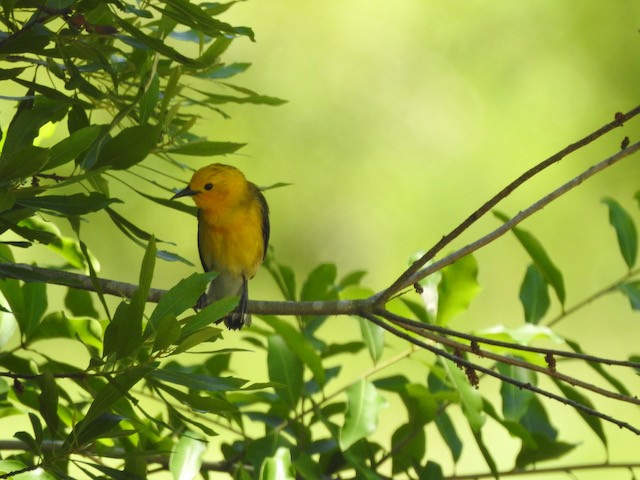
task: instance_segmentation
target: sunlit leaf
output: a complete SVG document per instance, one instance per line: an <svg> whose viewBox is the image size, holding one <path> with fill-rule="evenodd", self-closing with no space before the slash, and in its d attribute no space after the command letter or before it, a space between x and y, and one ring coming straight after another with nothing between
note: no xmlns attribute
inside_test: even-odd
<svg viewBox="0 0 640 480"><path fill-rule="evenodd" d="M384 348L384 329L370 321L363 318L358 318L363 341L366 346L373 361L377 363L382 356Z"/></svg>
<svg viewBox="0 0 640 480"><path fill-rule="evenodd" d="M483 402L482 397L478 391L471 384L467 376L451 361L447 359L441 359L442 364L449 380L454 389L458 393L463 412L471 428L475 432L479 432L485 421L486 417L483 411Z"/></svg>
<svg viewBox="0 0 640 480"><path fill-rule="evenodd" d="M366 437L376 431L378 423L378 416L381 409L387 406L388 402L377 390L373 384L366 380L362 379L346 390L348 402L343 425L339 434L339 441L341 450L345 451L359 440Z"/></svg>
<svg viewBox="0 0 640 480"><path fill-rule="evenodd" d="M292 465L290 451L283 447L279 447L276 451L274 455L265 459L261 466L259 480L295 480L297 477Z"/></svg>
<svg viewBox="0 0 640 480"><path fill-rule="evenodd" d="M207 447L206 443L199 439L195 438L193 434L187 432L182 435L172 451L169 462L169 469L174 480L191 480L197 477L200 470Z"/></svg>
<svg viewBox="0 0 640 480"><path fill-rule="evenodd" d="M534 396L533 392L503 381L501 384L502 410L505 420L517 422L526 414L530 400ZM530 370L515 366L502 363L498 363L498 371L503 375L525 384L536 385L536 380L535 373Z"/></svg>
<svg viewBox="0 0 640 480"><path fill-rule="evenodd" d="M442 278L438 286L438 298L437 325L447 325L451 319L466 310L471 302L481 290L480 286L477 281L478 269L477 263L473 255L467 255L442 270Z"/></svg>

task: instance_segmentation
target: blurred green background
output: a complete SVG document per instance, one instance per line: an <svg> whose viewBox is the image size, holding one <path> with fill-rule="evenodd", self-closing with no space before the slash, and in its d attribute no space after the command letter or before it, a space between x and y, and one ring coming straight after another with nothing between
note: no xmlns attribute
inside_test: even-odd
<svg viewBox="0 0 640 480"><path fill-rule="evenodd" d="M236 40L225 57L225 62L252 62L253 68L233 81L259 92L289 100L281 107L226 106L230 121L207 113L197 130L211 139L250 143L239 154L217 160L239 166L253 182L264 186L282 181L293 185L266 192L271 209L272 241L278 260L295 268L300 280L320 262L335 262L342 274L354 269L368 269L364 284L380 291L401 273L414 253L428 248L496 192L528 168L640 103L640 4L637 0L527 1L496 0L487 2L340 0L315 1L253 0L235 5L222 19L254 28L258 42ZM565 276L569 307L626 272L601 197L613 196L638 218L638 206L631 197L640 187L640 161L633 157L594 178L526 221L523 227L535 233ZM483 292L453 327L471 331L497 324L517 325L523 321L517 293L529 259L511 236L506 236L477 253ZM637 342L638 315L632 313L622 295L612 295L563 320L557 331L579 341L588 353L619 358L640 352ZM173 249L197 266L159 262L154 287L167 288L199 267L193 218L132 197L128 190L112 182L113 193L128 201L115 209L158 237L178 244ZM639 140L640 123L636 120L543 173L498 206L511 216L598 161L616 152L624 136ZM103 277L136 282L143 251L124 238L101 213L83 228L84 239L101 263ZM548 404L565 441L582 443L562 464L606 460L604 449L572 410L558 404ZM637 460L638 440L630 433L605 424L610 441L612 461ZM516 444L489 424L485 437L501 467L512 467ZM263 270L250 285L252 299L280 299L270 277ZM259 381L266 379L249 353L235 358L236 374ZM461 247L500 225L490 214L450 247ZM596 407L639 425L639 410L596 399ZM458 472L485 470L473 441L467 443ZM182 187L190 175L150 157L145 164L161 168L177 180L161 179L167 187ZM450 457L434 434L428 441L428 457L447 466ZM345 317L328 321L342 335L359 335L355 321ZM387 445L392 427L402 421L386 411L378 438ZM364 355L344 365L355 374L369 367ZM240 344L242 333L225 335L230 347ZM3 128L13 112L4 104L1 114ZM579 479L602 478L602 472L583 472ZM481 383L483 394L498 390L497 384ZM633 391L638 379L630 374L624 378ZM392 341L388 357L405 347ZM607 478L628 478L628 472L607 473ZM167 192L143 186L150 194L170 196ZM31 262L34 253L28 250L18 259ZM469 441L468 430L459 422L459 432ZM428 370L408 373L424 380ZM589 370L571 370L590 380Z"/></svg>

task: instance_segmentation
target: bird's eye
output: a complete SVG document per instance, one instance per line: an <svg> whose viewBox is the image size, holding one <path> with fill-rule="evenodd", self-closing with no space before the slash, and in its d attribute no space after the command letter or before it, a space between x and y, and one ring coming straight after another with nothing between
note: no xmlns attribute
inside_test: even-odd
<svg viewBox="0 0 640 480"><path fill-rule="evenodd" d="M206 185L205 183L204 189L207 190L211 190L213 188L213 184L211 183L207 183Z"/></svg>

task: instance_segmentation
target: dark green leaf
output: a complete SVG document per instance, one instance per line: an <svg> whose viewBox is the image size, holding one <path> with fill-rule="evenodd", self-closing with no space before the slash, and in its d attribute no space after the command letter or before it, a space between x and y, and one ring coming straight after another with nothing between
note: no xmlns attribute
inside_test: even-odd
<svg viewBox="0 0 640 480"><path fill-rule="evenodd" d="M67 216L82 215L92 212L95 212L105 208L112 203L122 203L122 201L117 199L107 197L101 193L91 192L87 195L81 193L69 195L50 195L33 197L21 198L15 202L20 205L38 210L47 210L57 212Z"/></svg>
<svg viewBox="0 0 640 480"><path fill-rule="evenodd" d="M274 330L286 343L289 348L312 372L315 380L321 387L325 385L325 370L320 357L317 352L304 336L289 324L275 317L271 316L269 317L263 317L264 321L271 326Z"/></svg>
<svg viewBox="0 0 640 480"><path fill-rule="evenodd" d="M108 383L99 391L97 392L91 405L83 421L88 425L110 409L114 403L127 394L134 385L157 368L157 363L150 365L140 365L130 368L110 379ZM79 425L75 430L79 430Z"/></svg>
<svg viewBox="0 0 640 480"><path fill-rule="evenodd" d="M269 379L273 382L279 383L284 386L279 392L281 397L290 410L294 410L302 393L303 387L303 367L302 363L297 356L291 351L282 337L278 335L270 335L268 338L268 348L267 363L269 374Z"/></svg>
<svg viewBox="0 0 640 480"><path fill-rule="evenodd" d="M533 263L527 269L520 291L519 297L524 309L525 321L534 324L538 324L549 308L550 302L547 285L542 274Z"/></svg>
<svg viewBox="0 0 640 480"><path fill-rule="evenodd" d="M455 427L448 414L444 410L436 416L435 423L442 438L451 452L454 462L457 463L460 458L462 452L463 444L456 431Z"/></svg>
<svg viewBox="0 0 640 480"><path fill-rule="evenodd" d="M631 396L630 392L621 381L617 379L606 370L601 363L597 362L586 362L592 368L616 389L616 390L623 395ZM570 348L576 352L583 354L584 352L578 343L565 338L565 341ZM640 294L640 288L639 291Z"/></svg>
<svg viewBox="0 0 640 480"><path fill-rule="evenodd" d="M553 288L561 304L564 304L566 294L562 274L552 261L539 241L529 232L520 228L514 227L512 231L518 240L525 249L538 269L544 277L546 282ZM509 217L501 212L493 211L495 216L504 222L509 221Z"/></svg>
<svg viewBox="0 0 640 480"><path fill-rule="evenodd" d="M22 290L24 301L24 309L21 318L16 317L20 325L21 332L29 339L39 324L47 308L47 303L46 284L40 283L26 283L22 286Z"/></svg>
<svg viewBox="0 0 640 480"><path fill-rule="evenodd" d="M144 160L155 147L159 139L160 131L159 126L149 125L148 124L129 127L121 131L114 137L105 142L99 154L98 159L93 168L99 168L105 165L109 165L116 169L126 169Z"/></svg>
<svg viewBox="0 0 640 480"><path fill-rule="evenodd" d="M69 288L65 297L65 306L74 316L86 316L98 319L99 315L93 304L91 293L87 291L71 288Z"/></svg>
<svg viewBox="0 0 640 480"><path fill-rule="evenodd" d="M635 263L637 255L638 245L637 231L633 220L629 213L616 201L611 198L605 198L601 201L609 207L609 219L610 223L615 229L620 250L624 260L629 268L633 267Z"/></svg>
<svg viewBox="0 0 640 480"><path fill-rule="evenodd" d="M118 17L114 17L120 27L133 37L129 37L119 34L114 36L135 48L145 48L149 50L154 51L171 59L183 64L192 64L194 61L186 57L167 45L159 39L147 35L140 30L134 27L128 22Z"/></svg>
<svg viewBox="0 0 640 480"><path fill-rule="evenodd" d="M152 352L162 351L178 340L181 332L180 325L174 315L167 315L160 320L157 324L157 330L155 333L154 344L153 342Z"/></svg>
<svg viewBox="0 0 640 480"><path fill-rule="evenodd" d="M54 378L50 372L44 372L39 382L40 383L41 393L39 397L39 410L46 423L49 428L52 435L54 435L58 431L59 419L57 410L58 404L58 387Z"/></svg>
<svg viewBox="0 0 640 480"><path fill-rule="evenodd" d="M482 433L480 430L476 431L474 429L473 434L478 446L480 451L495 479L499 479L499 472L496 464L492 456L490 451L487 447L482 437Z"/></svg>
<svg viewBox="0 0 640 480"><path fill-rule="evenodd" d="M0 184L6 185L10 182L16 180L21 180L41 171L48 161L50 157L50 152L48 149L27 145L21 147L9 154L0 156Z"/></svg>
<svg viewBox="0 0 640 480"><path fill-rule="evenodd" d="M574 388L567 384L554 378L554 382L564 395L568 399L594 410L594 406L588 398ZM576 410L577 412L601 441L606 449L608 446L607 439L604 432L601 419L580 410Z"/></svg>
<svg viewBox="0 0 640 480"><path fill-rule="evenodd" d="M68 137L59 142L50 149L50 158L46 165L46 169L50 170L74 160L82 153L87 150L96 139L102 128L100 125L92 125L77 129Z"/></svg>
<svg viewBox="0 0 640 480"><path fill-rule="evenodd" d="M159 99L159 92L160 84L158 76L156 72L151 80L149 87L145 92L139 101L140 115L139 123L142 125L146 124L151 116L152 116Z"/></svg>
<svg viewBox="0 0 640 480"><path fill-rule="evenodd" d="M362 379L347 389L348 406L345 415L344 424L340 431L339 440L341 450L345 451L359 440L368 436L376 431L378 422L378 416L380 409L387 406L387 401L377 390L373 384L363 379Z"/></svg>
<svg viewBox="0 0 640 480"><path fill-rule="evenodd" d="M628 299L633 310L640 310L640 281L635 281L631 282L626 282L618 284L618 288Z"/></svg>
<svg viewBox="0 0 640 480"><path fill-rule="evenodd" d="M576 445L558 441L552 440L543 435L533 434L537 445L536 449L524 444L516 459L516 468L523 469L530 465L539 463L543 461L550 460L564 456L576 447Z"/></svg>
<svg viewBox="0 0 640 480"><path fill-rule="evenodd" d="M86 418L77 424L74 430L67 439L66 443L75 446L83 446L91 443L116 427L123 418L122 416L112 414L106 412L102 412L89 420Z"/></svg>
<svg viewBox="0 0 640 480"><path fill-rule="evenodd" d="M480 291L480 286L477 281L478 269L477 263L474 256L470 254L458 260L442 270L442 278L438 286L438 298L437 325L447 325L451 319L458 315L466 310L471 302Z"/></svg>
<svg viewBox="0 0 640 480"><path fill-rule="evenodd" d="M402 425L394 432L391 438L391 447L394 454L392 457L392 473L395 475L409 470L415 465L420 464L426 448L426 437L423 425L416 425L411 423Z"/></svg>
<svg viewBox="0 0 640 480"><path fill-rule="evenodd" d="M247 382L247 380L231 377L214 377L206 375L195 374L173 370L163 369L151 372L150 376L158 380L184 386L192 390L213 392L232 391L241 389Z"/></svg>
<svg viewBox="0 0 640 480"><path fill-rule="evenodd" d="M238 150L246 145L241 143L223 142L218 142L203 140L198 140L172 147L168 150L168 153L197 156L207 156L224 155L236 152Z"/></svg>

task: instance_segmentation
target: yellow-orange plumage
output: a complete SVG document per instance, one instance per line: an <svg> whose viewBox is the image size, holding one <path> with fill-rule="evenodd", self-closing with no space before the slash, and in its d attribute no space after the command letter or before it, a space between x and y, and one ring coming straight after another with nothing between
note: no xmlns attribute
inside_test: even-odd
<svg viewBox="0 0 640 480"><path fill-rule="evenodd" d="M246 322L245 313L248 292L247 281L255 276L264 258L269 237L268 207L265 199L257 186L247 180L237 168L221 164L212 164L195 172L187 187L176 194L173 198L184 196L192 196L198 208L198 243L201 262L205 271L216 271L219 275L213 280L206 299L200 306L223 297L240 295L240 303L237 310L224 319L229 328L240 328Z"/></svg>

